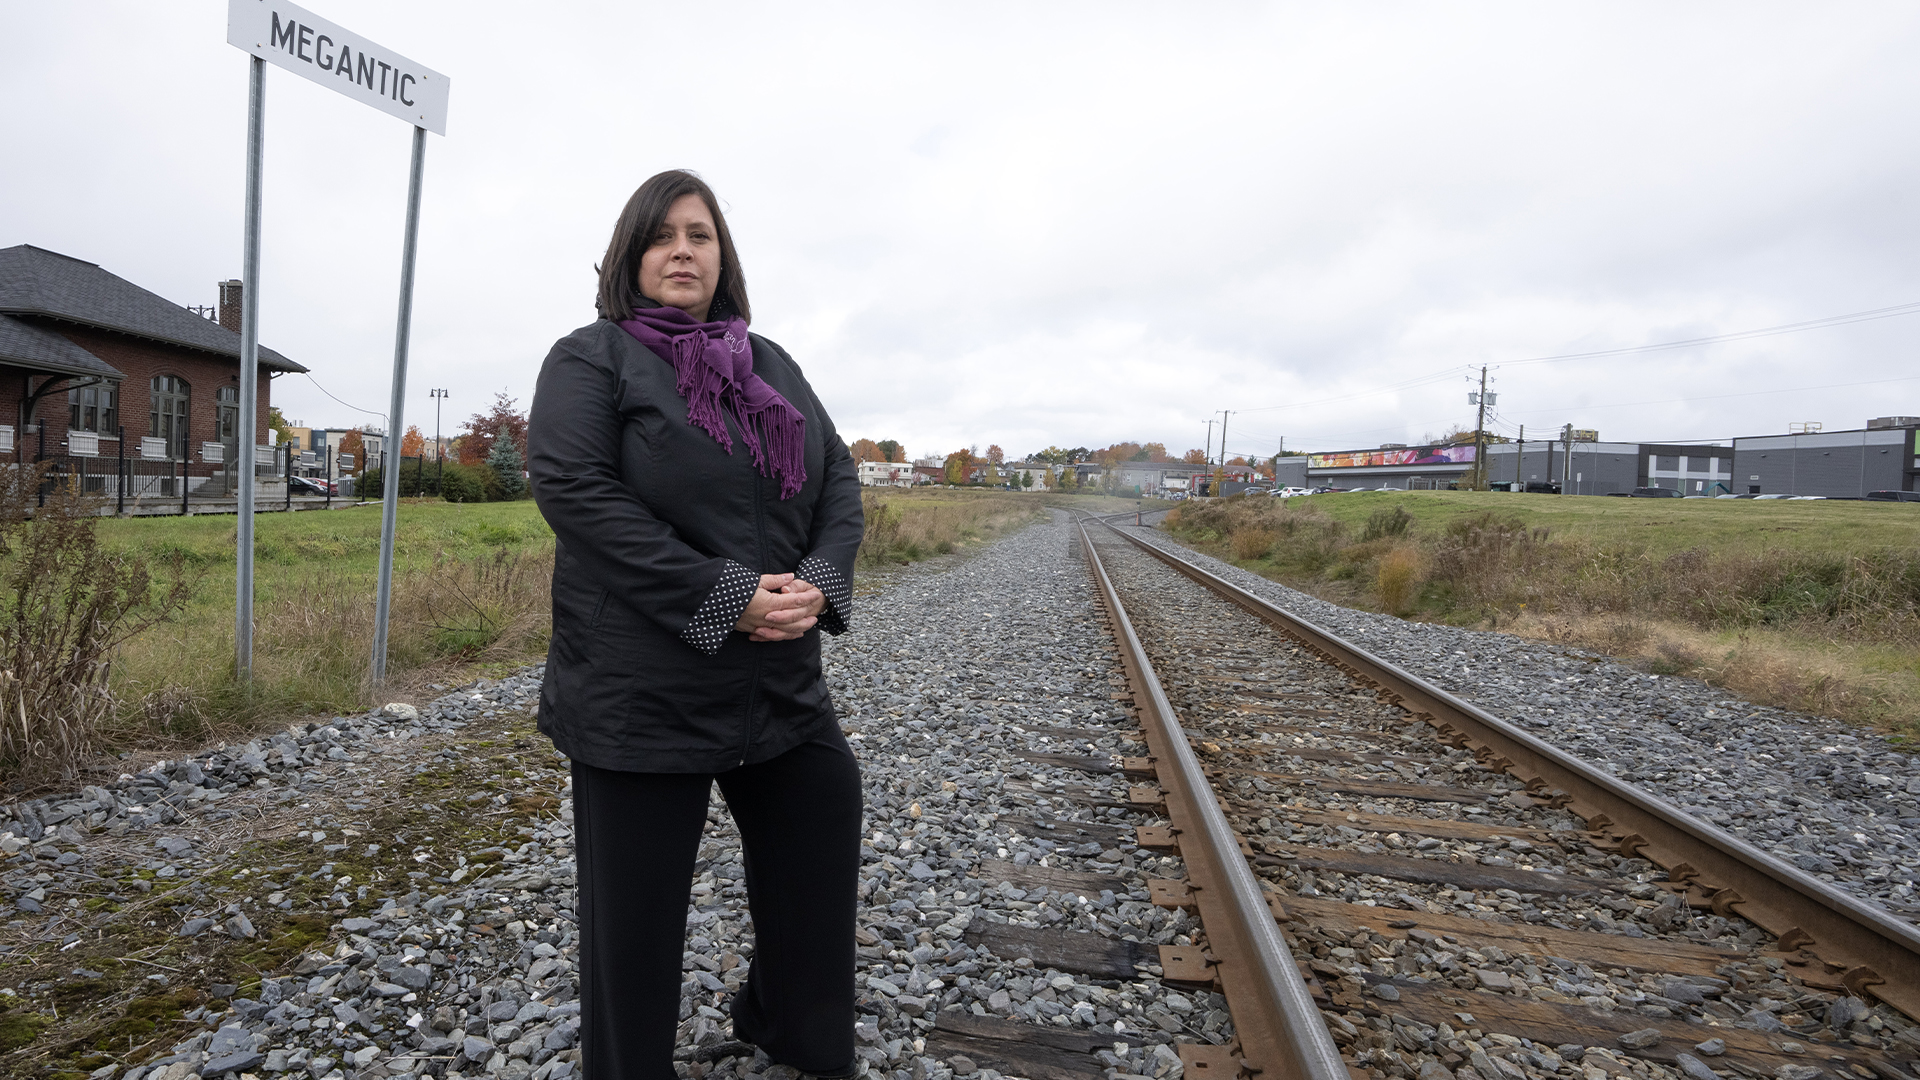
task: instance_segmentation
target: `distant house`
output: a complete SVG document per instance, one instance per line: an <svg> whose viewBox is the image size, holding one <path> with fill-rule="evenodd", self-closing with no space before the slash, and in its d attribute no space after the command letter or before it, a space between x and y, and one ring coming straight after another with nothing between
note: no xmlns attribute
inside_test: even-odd
<svg viewBox="0 0 1920 1080"><path fill-rule="evenodd" d="M860 484L867 486L888 486L909 487L915 483L915 466L909 463L885 462L870 461L858 463L858 475Z"/></svg>
<svg viewBox="0 0 1920 1080"><path fill-rule="evenodd" d="M0 453L19 462L76 453L116 457L124 436L126 456L182 463L193 477L210 476L240 459L240 447L267 445L272 377L308 369L267 347L259 348L255 431L245 440L238 429L241 281L220 282L217 319L164 299L90 262L25 244L0 249Z"/></svg>
<svg viewBox="0 0 1920 1080"><path fill-rule="evenodd" d="M1030 477L1030 483L1023 483L1023 487L1029 487L1033 490L1047 490L1054 482L1054 467L1044 462L1016 462L1002 466L1008 477L1018 483Z"/></svg>

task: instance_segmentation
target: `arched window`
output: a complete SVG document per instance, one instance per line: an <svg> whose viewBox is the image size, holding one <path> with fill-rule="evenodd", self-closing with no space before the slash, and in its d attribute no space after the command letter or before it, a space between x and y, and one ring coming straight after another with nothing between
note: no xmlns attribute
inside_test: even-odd
<svg viewBox="0 0 1920 1080"><path fill-rule="evenodd" d="M187 448L190 387L186 380L174 375L157 375L151 380L151 399L150 426L152 435L166 440L169 454L177 459L186 460Z"/></svg>
<svg viewBox="0 0 1920 1080"><path fill-rule="evenodd" d="M117 383L107 382L69 390L70 418L70 429L112 435L117 431Z"/></svg>

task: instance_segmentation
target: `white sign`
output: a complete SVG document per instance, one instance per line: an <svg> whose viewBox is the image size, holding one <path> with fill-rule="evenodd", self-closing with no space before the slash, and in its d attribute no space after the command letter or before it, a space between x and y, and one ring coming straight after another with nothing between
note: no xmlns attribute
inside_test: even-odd
<svg viewBox="0 0 1920 1080"><path fill-rule="evenodd" d="M142 458L148 460L167 460L170 456L167 440L162 437L142 437L140 441L140 453Z"/></svg>
<svg viewBox="0 0 1920 1080"><path fill-rule="evenodd" d="M98 456L99 450L99 436L95 433L88 433L73 431L68 434L68 451L71 456Z"/></svg>
<svg viewBox="0 0 1920 1080"><path fill-rule="evenodd" d="M244 51L412 124L444 136L449 92L448 78L284 0L229 0L228 42Z"/></svg>
<svg viewBox="0 0 1920 1080"><path fill-rule="evenodd" d="M12 452L14 447L15 428L11 425L0 425L0 452Z"/></svg>
<svg viewBox="0 0 1920 1080"><path fill-rule="evenodd" d="M274 447L270 445L255 445L255 466L273 466L277 464L277 453Z"/></svg>
<svg viewBox="0 0 1920 1080"><path fill-rule="evenodd" d="M224 444L217 442L203 442L201 452L203 463L224 463Z"/></svg>

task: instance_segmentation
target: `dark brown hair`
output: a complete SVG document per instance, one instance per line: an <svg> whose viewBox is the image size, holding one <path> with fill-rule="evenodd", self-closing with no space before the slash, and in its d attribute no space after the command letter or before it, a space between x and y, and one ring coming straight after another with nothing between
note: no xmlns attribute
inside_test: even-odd
<svg viewBox="0 0 1920 1080"><path fill-rule="evenodd" d="M667 170L647 179L632 195L621 212L602 263L597 267L599 278L596 305L603 319L628 320L641 297L637 279L642 257L661 228L673 202L688 193L700 196L713 218L720 247L721 271L708 317L709 322L734 315L750 323L751 317L744 278L727 224L710 187L694 173L684 170Z"/></svg>

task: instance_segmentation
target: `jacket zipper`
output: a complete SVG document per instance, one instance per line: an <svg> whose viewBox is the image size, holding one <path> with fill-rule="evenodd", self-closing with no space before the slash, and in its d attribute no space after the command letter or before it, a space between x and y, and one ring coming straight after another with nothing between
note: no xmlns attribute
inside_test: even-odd
<svg viewBox="0 0 1920 1080"><path fill-rule="evenodd" d="M754 650L749 689L743 727L743 741L738 765L744 765L752 742L755 706L757 701L760 669L760 654ZM766 540L762 479L758 469L754 469L754 500L757 562L756 573L764 573L764 568L768 563Z"/></svg>

